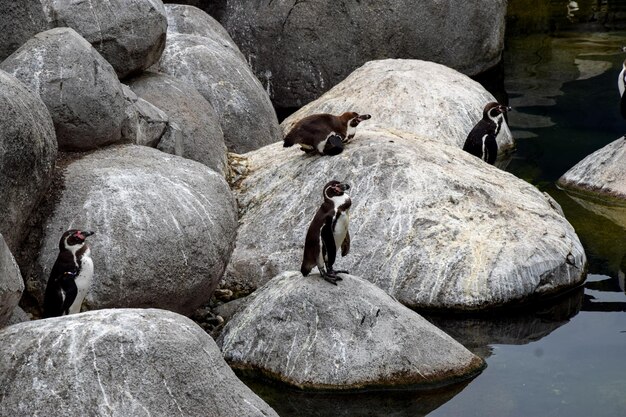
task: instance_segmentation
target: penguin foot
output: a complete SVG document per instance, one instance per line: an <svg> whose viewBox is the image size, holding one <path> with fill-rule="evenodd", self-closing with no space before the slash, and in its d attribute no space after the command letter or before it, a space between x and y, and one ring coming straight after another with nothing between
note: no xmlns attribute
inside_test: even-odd
<svg viewBox="0 0 626 417"><path fill-rule="evenodd" d="M332 270L332 269L323 274L323 278L327 281L337 286L337 282L342 280L343 279L336 274L341 273L348 273L348 271L342 270Z"/></svg>
<svg viewBox="0 0 626 417"><path fill-rule="evenodd" d="M342 281L340 280L342 279L335 275L329 275L327 274L323 276L324 280L329 282L334 285L337 285L337 281Z"/></svg>

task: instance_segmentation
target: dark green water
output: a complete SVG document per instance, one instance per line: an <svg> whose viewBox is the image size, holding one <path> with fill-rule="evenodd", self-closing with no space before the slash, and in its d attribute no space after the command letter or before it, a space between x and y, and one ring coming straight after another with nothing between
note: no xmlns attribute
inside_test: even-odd
<svg viewBox="0 0 626 417"><path fill-rule="evenodd" d="M514 111L509 114L509 124L519 146L507 170L552 195L561 205L567 218L575 228L585 248L589 262L589 275L584 286L558 298L518 311L471 318L430 317L433 322L487 361L487 368L476 378L463 384L436 391L405 391L350 394L304 393L295 392L252 381L247 381L282 417L297 416L369 416L392 417L523 416L613 417L626 416L626 296L624 280L626 269L626 208L611 207L570 196L556 188L555 183L560 176L584 157L626 133L626 120L621 120L616 80L626 54L619 52L626 43L626 32L568 32L508 37L504 65L504 86Z"/></svg>

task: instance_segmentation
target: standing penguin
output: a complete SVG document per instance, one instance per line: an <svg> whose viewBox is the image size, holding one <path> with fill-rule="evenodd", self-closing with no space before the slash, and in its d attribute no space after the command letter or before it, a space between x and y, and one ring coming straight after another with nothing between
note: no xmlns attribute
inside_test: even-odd
<svg viewBox="0 0 626 417"><path fill-rule="evenodd" d="M622 65L622 69L618 77L618 87L621 99L620 102L620 112L623 118L626 119L626 59ZM624 49L626 52L626 47Z"/></svg>
<svg viewBox="0 0 626 417"><path fill-rule="evenodd" d="M502 131L502 125L506 123L504 119L504 114L512 109L495 102L490 102L484 108L483 113L483 117L473 128L470 132L462 149L480 158L488 163L493 165L496 160L498 148L497 140Z"/></svg>
<svg viewBox="0 0 626 417"><path fill-rule="evenodd" d="M89 247L85 242L85 238L95 233L74 229L64 232L59 243L59 253L48 280L44 298L44 317L46 318L78 313L91 284L94 269Z"/></svg>
<svg viewBox="0 0 626 417"><path fill-rule="evenodd" d="M325 185L323 191L324 202L316 213L308 229L305 242L304 254L301 269L302 274L306 276L310 273L313 267L317 266L322 277L330 283L337 285L337 281L342 279L336 273L349 273L343 269L335 271L333 267L337 253L340 247L342 256L346 256L350 248L350 238L348 230L349 216L349 211L351 204L351 198L344 192L350 188L348 184L332 180Z"/></svg>
<svg viewBox="0 0 626 417"><path fill-rule="evenodd" d="M298 121L287 134L284 139L283 147L289 147L295 144L300 144L302 150L308 153L316 152L322 155L336 155L342 152L346 143L347 143L354 137L356 129L360 122L372 118L369 114L360 115L355 112L346 112L338 116L326 113L310 115Z"/></svg>

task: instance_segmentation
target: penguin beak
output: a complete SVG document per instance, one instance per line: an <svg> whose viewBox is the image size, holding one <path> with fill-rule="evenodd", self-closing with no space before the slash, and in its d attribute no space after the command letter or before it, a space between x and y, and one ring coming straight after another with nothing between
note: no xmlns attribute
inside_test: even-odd
<svg viewBox="0 0 626 417"><path fill-rule="evenodd" d="M505 113L512 110L513 109L509 106L500 106L500 110L504 113Z"/></svg>
<svg viewBox="0 0 626 417"><path fill-rule="evenodd" d="M371 117L372 116L368 114L358 115L357 119L359 122L370 119Z"/></svg>
<svg viewBox="0 0 626 417"><path fill-rule="evenodd" d="M92 231L83 231L82 233L85 238L94 234L96 233Z"/></svg>
<svg viewBox="0 0 626 417"><path fill-rule="evenodd" d="M344 192L349 189L350 189L350 186L348 184L344 183L341 183L336 186L336 187L340 189L343 193Z"/></svg>

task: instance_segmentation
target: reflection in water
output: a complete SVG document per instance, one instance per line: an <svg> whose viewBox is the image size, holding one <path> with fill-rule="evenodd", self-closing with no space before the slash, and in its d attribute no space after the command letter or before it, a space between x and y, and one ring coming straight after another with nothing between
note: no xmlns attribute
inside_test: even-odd
<svg viewBox="0 0 626 417"><path fill-rule="evenodd" d="M507 22L507 34L516 35L542 32L554 34L566 30L583 27L588 30L600 31L624 28L624 14L626 10L626 0L580 0L576 1L564 0L509 0Z"/></svg>
<svg viewBox="0 0 626 417"><path fill-rule="evenodd" d="M601 201L600 199L594 200L587 198L583 198L570 192L567 192L570 198L586 210L600 216L604 217L618 226L625 230L624 231L626 234L626 206L614 205L609 205Z"/></svg>
<svg viewBox="0 0 626 417"><path fill-rule="evenodd" d="M561 205L566 217L572 225L584 246L588 259L590 273L616 277L626 254L626 223L621 216L626 214L621 207L612 207L603 206L597 201L584 200L579 197L575 197L554 187L547 188L547 192Z"/></svg>
<svg viewBox="0 0 626 417"><path fill-rule="evenodd" d="M609 72L623 61L624 55L621 49L624 39L624 34L593 33L589 34L568 33L558 37L541 34L507 40L507 53L505 57L506 78L505 85L510 98L509 104L518 112L512 112L509 117L509 125L512 130L516 130L516 139L543 136L537 129L553 127L562 123L557 118L576 120L575 116L580 116L580 121L598 122L608 116L618 120L612 123L617 126L621 125L618 108L606 109L607 105L613 101L617 107L619 99L616 87L617 72L601 91L602 96L592 96L600 105L591 119L585 111L593 105L583 91L574 96L564 90L564 84L576 81L589 80ZM559 106L561 110L549 107L557 105L561 96L570 109ZM564 110L575 114L563 114ZM581 101L571 102L577 97ZM614 139L620 136L616 134Z"/></svg>
<svg viewBox="0 0 626 417"><path fill-rule="evenodd" d="M486 359L492 354L490 346L494 344L517 345L527 344L541 339L565 324L580 311L583 304L583 288L579 287L556 298L520 308L515 311L506 310L493 312L481 316L453 318L453 317L426 316L432 323L447 333L473 352Z"/></svg>
<svg viewBox="0 0 626 417"><path fill-rule="evenodd" d="M626 312L626 299L623 287L624 281L618 277L614 277L599 275L590 275L585 285L586 290L583 306L583 311L608 312Z"/></svg>
<svg viewBox="0 0 626 417"><path fill-rule="evenodd" d="M468 385L468 381L440 390L403 390L383 392L333 393L321 392L317 393L294 391L263 382L243 378L242 380L259 395L282 417L292 416L303 417L416 417L425 416L451 399L464 389Z"/></svg>

